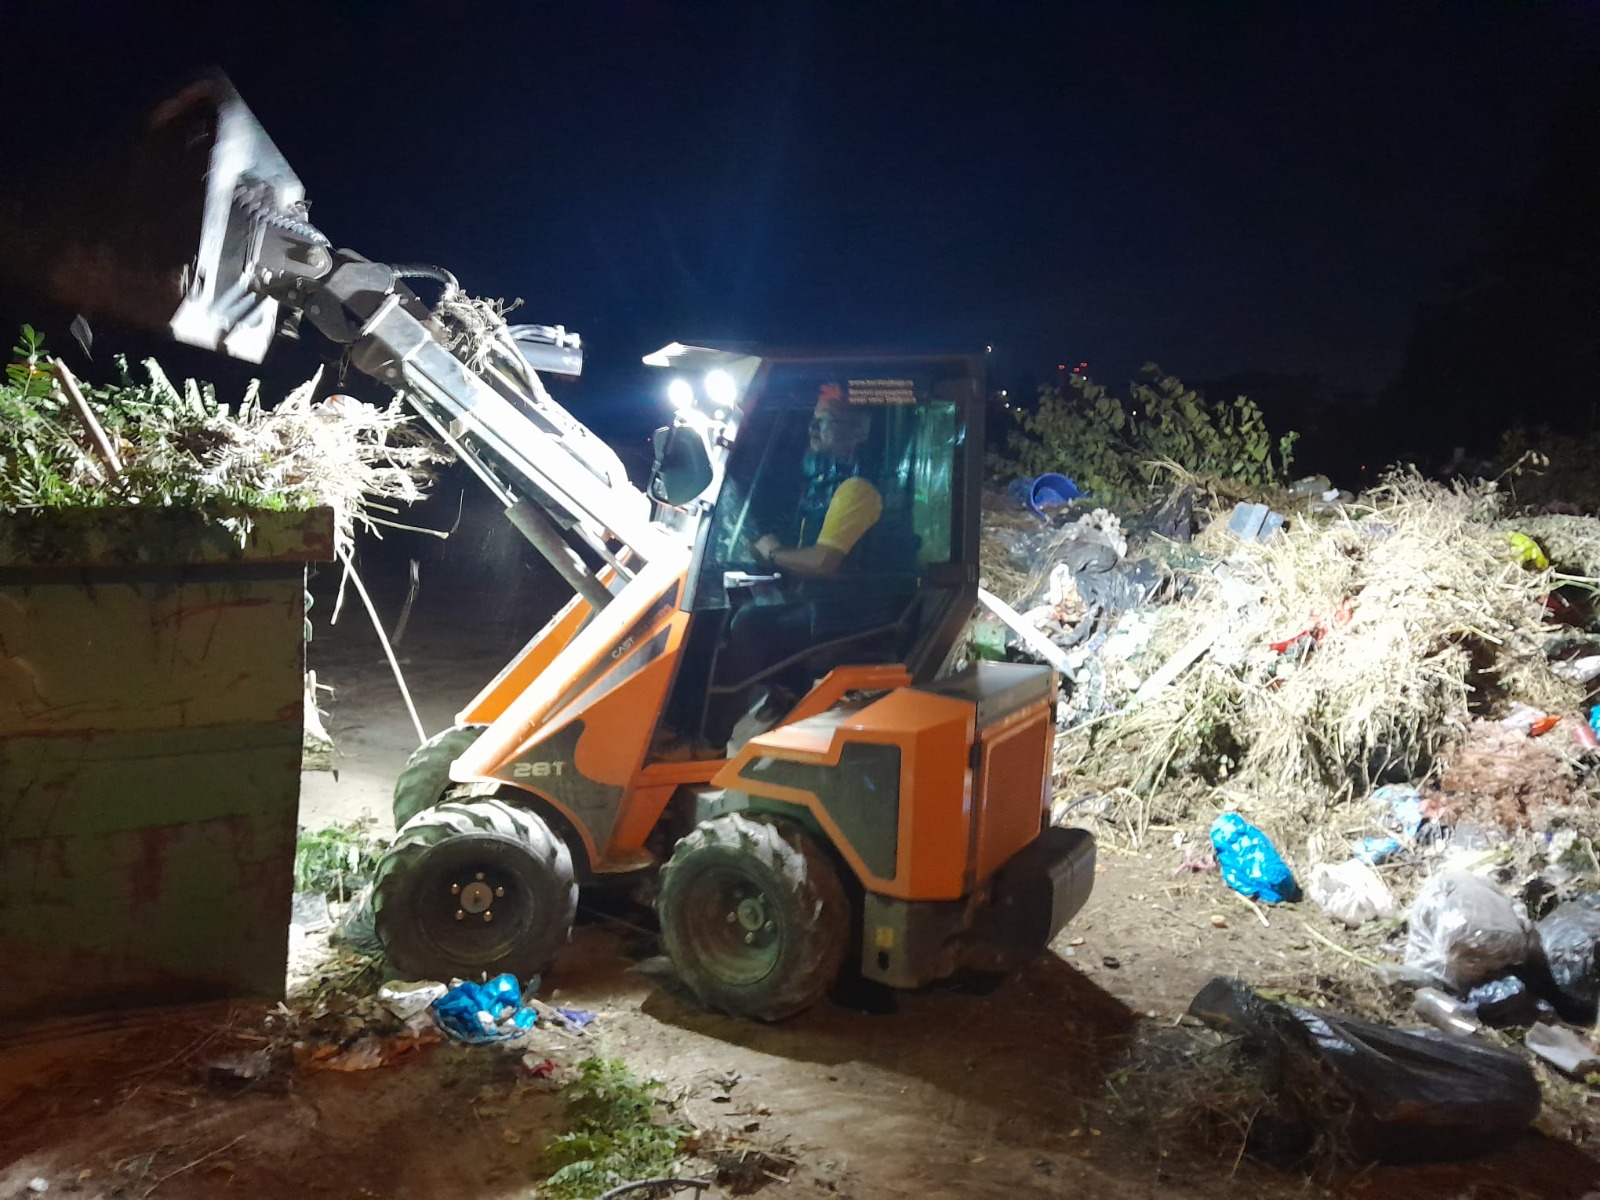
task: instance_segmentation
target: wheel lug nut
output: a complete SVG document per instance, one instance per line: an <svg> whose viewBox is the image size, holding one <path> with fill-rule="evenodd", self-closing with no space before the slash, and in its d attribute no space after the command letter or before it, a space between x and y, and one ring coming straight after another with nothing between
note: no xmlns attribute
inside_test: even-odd
<svg viewBox="0 0 1600 1200"><path fill-rule="evenodd" d="M775 930L775 923L771 921L767 921L763 927L764 931L771 932Z"/></svg>
<svg viewBox="0 0 1600 1200"><path fill-rule="evenodd" d="M497 898L505 897L505 890L502 885L501 887L496 887L494 893Z"/></svg>
<svg viewBox="0 0 1600 1200"><path fill-rule="evenodd" d="M458 884L452 884L450 889L451 895L459 895L462 887Z"/></svg>
<svg viewBox="0 0 1600 1200"><path fill-rule="evenodd" d="M486 910L483 914L483 919L486 923L492 921L493 917L492 910Z"/></svg>
<svg viewBox="0 0 1600 1200"><path fill-rule="evenodd" d="M483 881L485 878L485 874L482 872L477 872L475 875L475 879L478 881Z"/></svg>
<svg viewBox="0 0 1600 1200"><path fill-rule="evenodd" d="M455 920L464 920L465 914L464 910L458 909L455 914Z"/></svg>
<svg viewBox="0 0 1600 1200"><path fill-rule="evenodd" d="M754 932L749 932L745 934L744 941L747 944L753 944L755 940L755 936Z"/></svg>
<svg viewBox="0 0 1600 1200"><path fill-rule="evenodd" d="M737 912L731 910L726 917L727 922L731 924L736 922L738 918Z"/></svg>

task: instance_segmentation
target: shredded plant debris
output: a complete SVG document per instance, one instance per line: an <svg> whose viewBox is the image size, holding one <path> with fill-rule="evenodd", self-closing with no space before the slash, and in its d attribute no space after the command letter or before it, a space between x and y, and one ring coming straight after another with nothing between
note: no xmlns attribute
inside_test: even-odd
<svg viewBox="0 0 1600 1200"><path fill-rule="evenodd" d="M398 399L382 407L339 395L316 401L320 372L269 409L262 404L258 385L252 384L236 407L218 402L214 388L189 379L177 388L153 358L142 362L144 380L136 379L125 360L117 357L118 383L83 389L90 420L76 414L62 390L59 373L37 333L25 325L0 393L0 512L136 506L189 508L226 513L253 510L284 511L327 505L335 510L337 536L347 545L358 529L383 523L377 514L422 499L434 465L450 455L417 430ZM96 424L116 456L114 467L100 454Z"/></svg>
<svg viewBox="0 0 1600 1200"><path fill-rule="evenodd" d="M1106 674L1101 710L1060 738L1059 775L1064 786L1147 798L1162 790L1166 804L1182 806L1186 783L1254 795L1258 806L1301 812L1363 792L1378 782L1422 777L1441 768L1464 741L1472 717L1498 717L1513 699L1566 719L1577 715L1582 689L1554 671L1546 652L1553 568L1533 568L1514 554L1496 492L1489 486L1445 486L1400 473L1370 494L1330 515L1295 522L1282 534L1264 542L1234 538L1217 521L1196 541L1205 565L1183 573L1183 596L1154 611L1155 630L1145 646ZM1138 689L1197 632L1204 644L1194 662L1163 689L1141 698Z"/></svg>

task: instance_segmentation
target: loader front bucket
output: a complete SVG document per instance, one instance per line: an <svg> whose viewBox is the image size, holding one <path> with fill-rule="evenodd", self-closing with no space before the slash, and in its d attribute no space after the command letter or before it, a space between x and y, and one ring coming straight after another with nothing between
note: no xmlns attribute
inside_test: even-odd
<svg viewBox="0 0 1600 1200"><path fill-rule="evenodd" d="M130 145L109 161L92 165L74 186L63 188L59 177L35 178L0 197L0 215L9 233L0 243L0 282L95 319L171 336L177 340L259 362L276 331L277 303L251 291L255 225L248 218L250 209L303 214L303 186L226 78L211 74L161 102L140 125Z"/></svg>

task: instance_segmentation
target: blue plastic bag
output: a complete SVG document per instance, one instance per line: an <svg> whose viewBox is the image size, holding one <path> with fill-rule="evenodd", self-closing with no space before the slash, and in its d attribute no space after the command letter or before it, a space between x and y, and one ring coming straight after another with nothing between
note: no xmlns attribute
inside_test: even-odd
<svg viewBox="0 0 1600 1200"><path fill-rule="evenodd" d="M1213 823L1210 834L1224 883L1243 895L1270 903L1299 900L1300 890L1289 868L1267 836L1236 813L1222 813Z"/></svg>
<svg viewBox="0 0 1600 1200"><path fill-rule="evenodd" d="M435 1022L447 1033L458 1040L474 1044L501 1041L518 1036L537 1022L537 1014L521 1005L521 988L515 976L503 974L483 984L468 981L461 983L433 1003ZM509 1016L514 1029L502 1030L500 1025Z"/></svg>
<svg viewBox="0 0 1600 1200"><path fill-rule="evenodd" d="M1407 839L1414 840L1418 838L1426 819L1422 811L1422 797L1420 792L1413 784L1384 785L1371 793L1369 799L1372 804L1388 811L1384 814L1383 823L1398 830Z"/></svg>
<svg viewBox="0 0 1600 1200"><path fill-rule="evenodd" d="M1353 850L1356 857L1369 865L1379 865L1399 855L1403 850L1402 844L1394 837L1368 837L1361 840Z"/></svg>

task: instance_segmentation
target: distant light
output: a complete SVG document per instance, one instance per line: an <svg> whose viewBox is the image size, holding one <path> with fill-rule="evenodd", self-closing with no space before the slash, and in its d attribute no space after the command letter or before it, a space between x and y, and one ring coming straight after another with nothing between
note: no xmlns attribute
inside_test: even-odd
<svg viewBox="0 0 1600 1200"><path fill-rule="evenodd" d="M993 353L993 345L989 343L986 347L986 353Z"/></svg>
<svg viewBox="0 0 1600 1200"><path fill-rule="evenodd" d="M718 408L714 413L714 419L720 421L725 419L726 415L726 410L722 408Z"/></svg>
<svg viewBox="0 0 1600 1200"><path fill-rule="evenodd" d="M737 386L731 375L727 371L720 369L713 369L706 374L704 381L705 393L714 404L725 406L733 404L737 397Z"/></svg>
<svg viewBox="0 0 1600 1200"><path fill-rule="evenodd" d="M1058 364L1057 371L1066 370L1065 364Z"/></svg>
<svg viewBox="0 0 1600 1200"><path fill-rule="evenodd" d="M1001 389L1000 394L1003 397L1008 396L1008 390L1004 389Z"/></svg>
<svg viewBox="0 0 1600 1200"><path fill-rule="evenodd" d="M671 380L668 387L668 398L675 407L681 409L690 407L693 403L694 397L693 389L686 379L679 377Z"/></svg>

